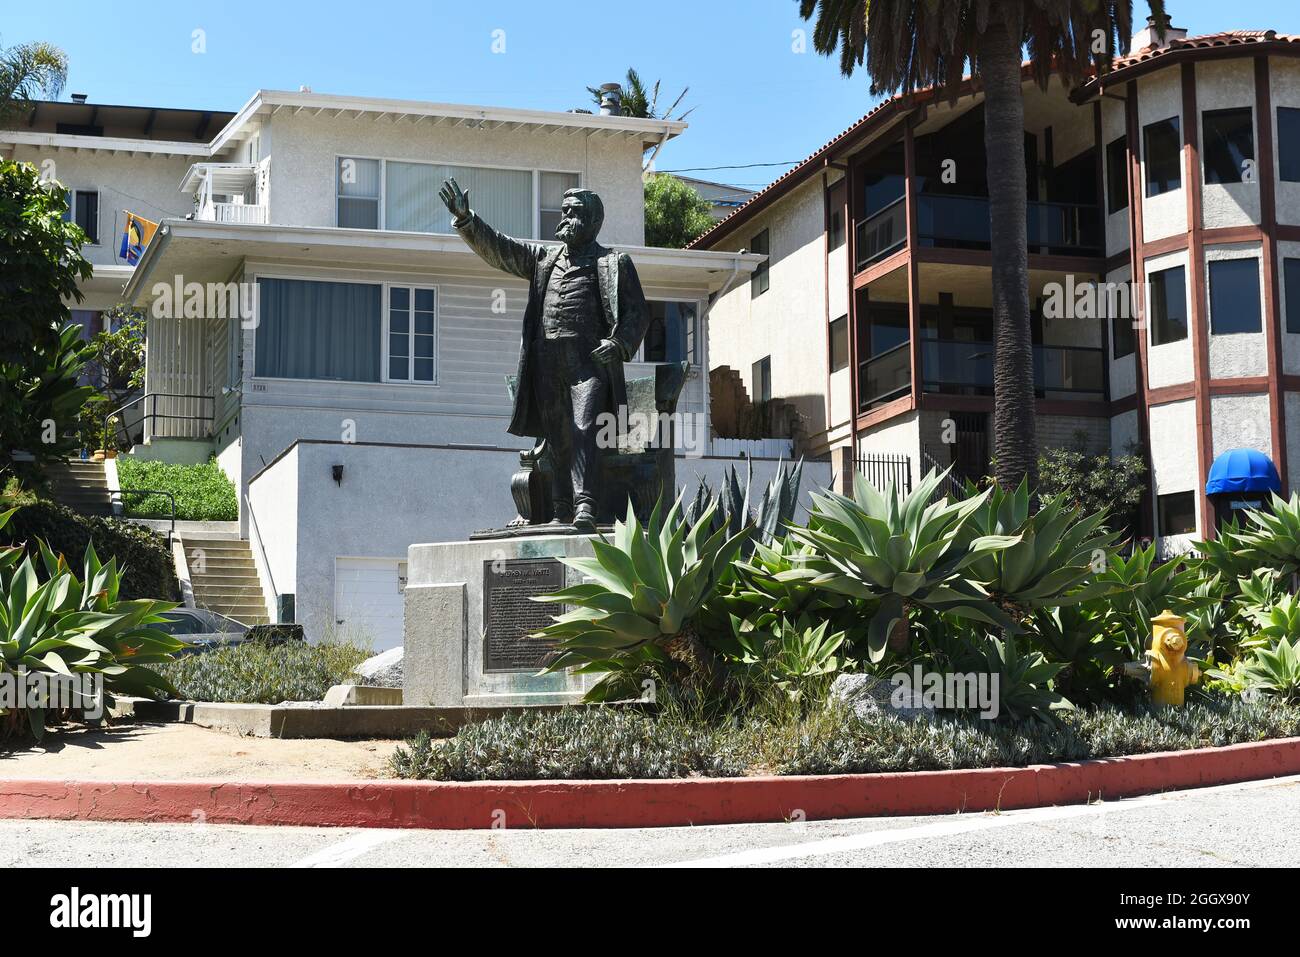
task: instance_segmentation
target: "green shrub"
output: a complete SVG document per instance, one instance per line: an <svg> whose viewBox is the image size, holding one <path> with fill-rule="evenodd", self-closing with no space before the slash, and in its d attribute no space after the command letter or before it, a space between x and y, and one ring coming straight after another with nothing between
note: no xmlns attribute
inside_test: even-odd
<svg viewBox="0 0 1300 957"><path fill-rule="evenodd" d="M83 573L79 578L65 558L39 542L37 560L21 546L0 546L0 672L45 674L69 677L80 674L101 676L104 692L137 695L174 692L170 684L149 666L166 662L184 643L154 627L161 622L161 614L173 608L175 604L146 599L126 600L120 595L120 577L115 558L102 565L92 545L87 546L80 567ZM25 723L37 740L44 736L48 699L39 707L26 706L11 713L0 709L0 741L9 737ZM12 511L0 512L0 530L10 521Z"/></svg>
<svg viewBox="0 0 1300 957"><path fill-rule="evenodd" d="M205 464L185 465L120 457L116 460L120 487L124 489L149 489L170 492L175 498L176 515L178 519L208 521L233 521L239 517L235 487L213 459ZM125 514L137 517L168 517L171 503L163 496L148 496L132 495L123 497Z"/></svg>
<svg viewBox="0 0 1300 957"><path fill-rule="evenodd" d="M160 670L174 685L182 698L199 701L275 704L285 701L320 701L331 686L356 681L355 668L372 654L369 650L353 644L330 642L313 645L299 641L271 644L261 641L248 641L184 657L163 666Z"/></svg>
<svg viewBox="0 0 1300 957"><path fill-rule="evenodd" d="M711 776L837 774L1015 766L1217 746L1300 735L1300 709L1274 701L1204 699L1191 701L1182 709L1090 707L1064 713L1057 724L992 722L942 715L908 724L887 713L862 720L838 707L822 708L787 721L758 712L713 720L674 709L656 716L633 710L604 707L504 715L463 727L454 738L439 742L425 732L396 750L389 767L396 777L453 781L488 780L660 778Z"/></svg>
<svg viewBox="0 0 1300 957"><path fill-rule="evenodd" d="M81 515L55 503L23 497L6 503L0 501L0 508L19 507L7 526L0 533L0 543L26 543L30 554L39 555L37 539L44 540L52 551L74 559L82 555L93 541L97 554L114 557L121 572L121 596L126 599L148 598L169 601L179 601L181 597L171 554L164 539L147 528L116 519Z"/></svg>

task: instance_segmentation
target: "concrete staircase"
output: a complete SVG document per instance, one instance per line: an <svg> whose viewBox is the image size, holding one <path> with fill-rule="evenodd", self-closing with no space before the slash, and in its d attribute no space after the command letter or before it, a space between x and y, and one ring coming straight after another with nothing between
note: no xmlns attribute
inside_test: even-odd
<svg viewBox="0 0 1300 957"><path fill-rule="evenodd" d="M82 514L103 516L112 514L111 502L103 463L87 460L71 459L63 462L54 463L48 467L47 474L50 481L52 500Z"/></svg>
<svg viewBox="0 0 1300 957"><path fill-rule="evenodd" d="M182 534L181 539L191 580L196 605L250 625L269 623L264 597L248 541L234 538L208 538Z"/></svg>

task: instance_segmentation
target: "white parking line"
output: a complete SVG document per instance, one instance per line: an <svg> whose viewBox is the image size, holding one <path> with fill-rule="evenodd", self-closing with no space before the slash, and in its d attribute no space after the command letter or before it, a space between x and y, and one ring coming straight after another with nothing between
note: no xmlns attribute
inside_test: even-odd
<svg viewBox="0 0 1300 957"><path fill-rule="evenodd" d="M295 868L321 868L336 867L361 856L376 847L394 840L404 835L403 830L381 829L369 829L358 833L347 839L327 846L299 861L287 866Z"/></svg>
<svg viewBox="0 0 1300 957"><path fill-rule="evenodd" d="M796 844L756 849L708 858L663 864L659 867L685 868L746 867L812 857L819 857L873 848L896 843L946 837L989 829L1090 816L1151 807L1172 800L1219 791L1252 789L1262 787L1293 785L1300 782L1299 776L1181 791L1106 803L1027 809L993 814L963 815L913 827L883 830Z"/></svg>

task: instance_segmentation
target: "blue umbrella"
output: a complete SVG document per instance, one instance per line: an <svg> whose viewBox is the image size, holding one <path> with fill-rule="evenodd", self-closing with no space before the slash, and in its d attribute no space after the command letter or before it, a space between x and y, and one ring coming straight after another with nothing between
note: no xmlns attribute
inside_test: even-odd
<svg viewBox="0 0 1300 957"><path fill-rule="evenodd" d="M1224 452L1215 459L1210 469L1205 491L1207 495L1230 493L1263 493L1268 492L1281 493L1281 482L1277 471L1269 457L1255 449L1239 448Z"/></svg>

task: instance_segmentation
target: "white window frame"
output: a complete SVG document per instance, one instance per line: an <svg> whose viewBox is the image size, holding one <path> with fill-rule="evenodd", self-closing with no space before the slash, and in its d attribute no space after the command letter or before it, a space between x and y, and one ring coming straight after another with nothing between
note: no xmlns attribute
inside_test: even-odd
<svg viewBox="0 0 1300 957"><path fill-rule="evenodd" d="M702 329L702 300L689 298L646 296L647 303L671 303L692 305L696 311L694 321L695 327L694 336L697 356L696 360L690 362L690 369L698 369L702 366L699 360L700 352L699 345L701 341ZM630 361L640 363L651 361L644 358L645 344L644 339L633 357Z"/></svg>
<svg viewBox="0 0 1300 957"><path fill-rule="evenodd" d="M437 285L425 283L385 282L383 298L382 347L382 383L418 387L437 386L439 378L440 290ZM409 319L407 336L408 346L408 371L413 377L414 369L414 294L417 289L432 291L434 296L433 325L433 376L432 380L400 379L390 377L390 361L389 344L391 309L391 292L393 288L407 289L410 293L408 312Z"/></svg>
<svg viewBox="0 0 1300 957"><path fill-rule="evenodd" d="M545 240L551 237L540 237L540 173L554 173L577 176L578 188L585 186L585 176L581 170L549 167L545 168L467 162L447 159L407 158L396 156L378 156L355 153L336 153L334 157L334 223L336 228L360 228L358 227L338 227L339 173L339 162L344 159L374 160L380 163L378 223L376 231L388 231L386 220L386 196L387 162L436 166L463 166L479 169L526 172L531 173L532 185L532 196L531 237L517 237L522 239ZM450 234L429 233L425 235L454 235Z"/></svg>

